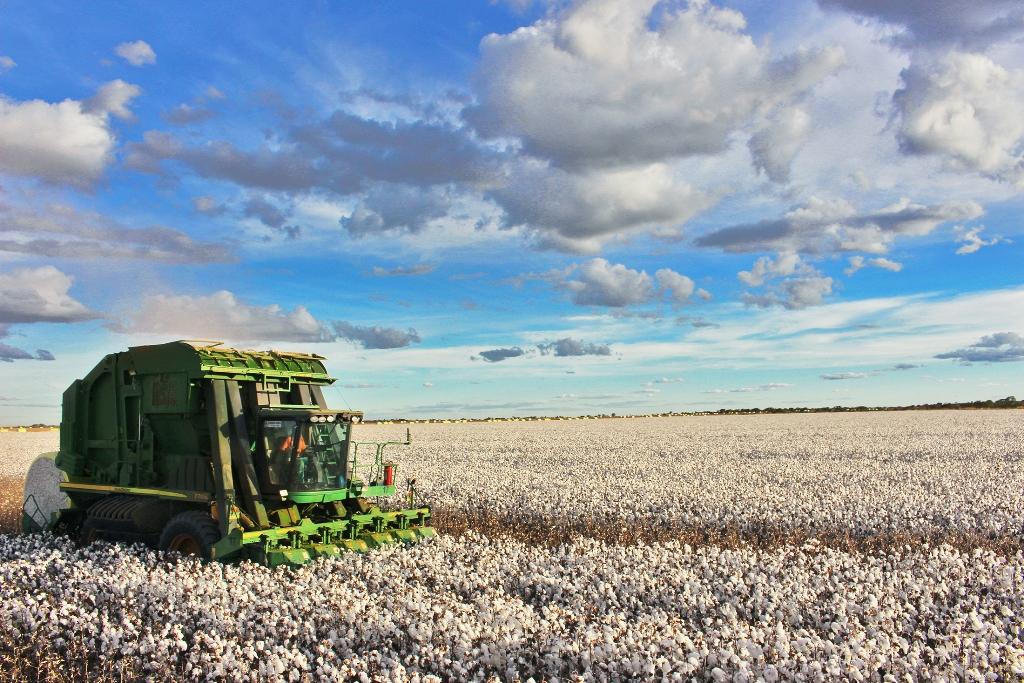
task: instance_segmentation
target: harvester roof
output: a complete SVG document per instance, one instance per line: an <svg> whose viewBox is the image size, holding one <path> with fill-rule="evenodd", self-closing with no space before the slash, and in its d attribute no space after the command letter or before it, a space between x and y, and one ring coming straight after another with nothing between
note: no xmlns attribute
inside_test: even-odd
<svg viewBox="0 0 1024 683"><path fill-rule="evenodd" d="M285 377L315 384L331 384L336 380L328 374L322 362L325 357L315 354L267 350L240 350L222 346L222 342L199 340L181 340L162 344L130 347L127 353L131 356L136 371L143 374L184 372L194 377L245 380L269 377Z"/></svg>

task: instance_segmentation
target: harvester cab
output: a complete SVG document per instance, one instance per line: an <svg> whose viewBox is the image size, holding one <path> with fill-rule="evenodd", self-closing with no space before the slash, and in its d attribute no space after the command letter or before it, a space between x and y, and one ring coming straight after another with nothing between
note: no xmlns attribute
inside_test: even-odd
<svg viewBox="0 0 1024 683"><path fill-rule="evenodd" d="M321 388L334 382L316 354L240 351L223 347L217 342L181 342L139 347L107 356L85 378L75 381L64 394L59 453L43 455L26 484L25 528L53 527L78 535L85 543L96 538L143 541L162 548L219 560L251 559L269 565L300 564L319 556L334 556L345 550L367 550L389 543L418 541L433 536L429 506L416 506L410 483L403 506L384 510L373 499L397 498L397 462L386 459L388 447L412 444L408 429L405 441L356 442L352 427L362 421L362 413L328 409ZM58 487L64 498L44 490Z"/></svg>

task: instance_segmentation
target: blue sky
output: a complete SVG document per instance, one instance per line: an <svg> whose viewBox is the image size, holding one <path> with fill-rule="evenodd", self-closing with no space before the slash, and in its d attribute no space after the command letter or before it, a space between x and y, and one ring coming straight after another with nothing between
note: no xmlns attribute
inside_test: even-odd
<svg viewBox="0 0 1024 683"><path fill-rule="evenodd" d="M322 353L339 381L332 400L377 416L624 413L764 406L892 404L997 398L1024 394L1024 225L1024 15L1015 2L821 0L788 3L583 0L576 2L297 3L203 4L91 3L87 13L46 2L0 2L0 362L0 423L57 421L62 390L111 350L187 337Z"/></svg>

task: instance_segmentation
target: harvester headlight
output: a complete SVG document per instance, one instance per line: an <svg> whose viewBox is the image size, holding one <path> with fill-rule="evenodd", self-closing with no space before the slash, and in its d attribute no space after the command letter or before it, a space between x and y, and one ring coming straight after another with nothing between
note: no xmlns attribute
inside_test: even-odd
<svg viewBox="0 0 1024 683"><path fill-rule="evenodd" d="M319 423L322 422L326 422L326 417L322 416L314 416L312 417L311 418L311 422L315 422Z"/></svg>
<svg viewBox="0 0 1024 683"><path fill-rule="evenodd" d="M329 415L327 416L326 417L326 421L330 423L331 423L335 422L336 418L337 417L333 415Z"/></svg>
<svg viewBox="0 0 1024 683"><path fill-rule="evenodd" d="M361 416L355 415L354 414L351 418L352 423L357 423L361 422Z"/></svg>

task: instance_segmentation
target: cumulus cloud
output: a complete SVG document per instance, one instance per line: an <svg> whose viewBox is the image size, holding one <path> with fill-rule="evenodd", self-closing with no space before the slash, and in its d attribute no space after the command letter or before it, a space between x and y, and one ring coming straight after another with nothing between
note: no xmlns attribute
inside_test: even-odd
<svg viewBox="0 0 1024 683"><path fill-rule="evenodd" d="M739 280L749 286L755 287L763 285L765 281L774 277L792 275L802 264L798 254L791 252L778 254L775 259L766 256L758 258L750 271L740 271L737 275Z"/></svg>
<svg viewBox="0 0 1024 683"><path fill-rule="evenodd" d="M1024 336L1013 332L1001 332L984 336L972 345L968 347L935 355L936 358L957 360L964 364L979 362L989 363L1019 361L1024 360Z"/></svg>
<svg viewBox="0 0 1024 683"><path fill-rule="evenodd" d="M249 199L243 208L243 216L257 219L265 226L281 232L286 235L288 239L297 239L302 229L297 225L285 225L289 218L282 209L263 198L257 196Z"/></svg>
<svg viewBox="0 0 1024 683"><path fill-rule="evenodd" d="M957 236L955 241L962 246L957 248L955 253L958 255L966 255L975 253L984 247L990 246L1009 241L999 236L995 236L988 240L981 237L981 233L984 229L983 225L967 229L959 226L956 230Z"/></svg>
<svg viewBox="0 0 1024 683"><path fill-rule="evenodd" d="M652 302L664 297L675 303L687 303L694 292L694 284L691 278L666 268L659 269L653 278L645 271L632 269L622 264L613 264L602 258L595 258L580 264L575 264L563 270L550 272L539 276L527 276L549 281L555 288L568 291L574 304L588 306L602 306L616 308Z"/></svg>
<svg viewBox="0 0 1024 683"><path fill-rule="evenodd" d="M897 237L926 235L946 222L970 220L983 214L983 209L977 202L954 200L932 205L914 204L907 198L872 212L860 213L853 204L844 200L812 198L804 204L793 208L780 218L722 228L699 237L695 242L697 246L719 248L732 252L766 251L771 250L817 254L858 251L872 253L885 253Z"/></svg>
<svg viewBox="0 0 1024 683"><path fill-rule="evenodd" d="M902 263L883 257L879 257L868 259L859 255L849 257L849 266L843 270L847 276L851 276L865 267L874 267L893 272L900 272L903 267Z"/></svg>
<svg viewBox="0 0 1024 683"><path fill-rule="evenodd" d="M895 43L907 47L938 45L963 45L968 46L985 45L1024 34L1024 10L1018 0L976 0L969 2L961 0L902 0L895 2L880 0L817 0L823 7L840 9L896 27L899 31L891 37Z"/></svg>
<svg viewBox="0 0 1024 683"><path fill-rule="evenodd" d="M452 201L450 193L442 188L423 188L407 185L380 184L369 191L359 200L351 214L340 219L340 224L352 237L359 238L393 231L415 233L423 231L431 221L445 217L449 212Z"/></svg>
<svg viewBox="0 0 1024 683"><path fill-rule="evenodd" d="M109 114L119 119L129 121L134 120L134 115L127 106L135 98L141 94L141 87L118 79L102 85L93 96L82 103L83 112L94 114Z"/></svg>
<svg viewBox="0 0 1024 683"><path fill-rule="evenodd" d="M425 275L434 272L436 265L432 264L417 264L412 266L398 266L391 268L386 268L379 266L374 266L371 273L376 277L409 276L416 276Z"/></svg>
<svg viewBox="0 0 1024 683"><path fill-rule="evenodd" d="M822 304L825 296L832 292L833 279L825 276L813 267L803 262L798 254L791 252L783 252L774 257L760 257L749 271L740 271L737 276L740 281L751 287L760 287L771 281L780 280L760 293L745 292L741 298L747 305L765 308L777 306L795 310Z"/></svg>
<svg viewBox="0 0 1024 683"><path fill-rule="evenodd" d="M228 181L247 188L289 192L318 192L345 196L365 192L378 183L391 183L390 192L405 184L417 188L459 183L484 184L498 177L501 154L477 143L467 129L447 123L416 121L381 122L340 111L321 121L295 126L277 144L244 150L227 141L214 140L201 145L191 145L170 134L154 131L146 132L142 142L129 145L126 165L137 170L153 173L166 173L168 164L180 165L203 177Z"/></svg>
<svg viewBox="0 0 1024 683"><path fill-rule="evenodd" d="M0 362L10 363L19 360L33 360L50 361L55 360L54 356L50 351L43 349L37 349L34 354L20 348L12 346L8 344L0 342ZM0 339L9 335L8 325L0 324Z"/></svg>
<svg viewBox="0 0 1024 683"><path fill-rule="evenodd" d="M246 203L243 209L243 214L247 217L258 219L265 226L278 229L282 228L287 220L286 214L279 208L261 197L252 197Z"/></svg>
<svg viewBox="0 0 1024 683"><path fill-rule="evenodd" d="M404 330L379 326L360 326L341 321L337 321L332 324L337 337L356 342L366 349L387 349L402 348L421 341L421 338L415 329L411 328Z"/></svg>
<svg viewBox="0 0 1024 683"><path fill-rule="evenodd" d="M742 298L747 305L765 308L779 306L792 310L797 310L822 304L825 296L831 294L834 282L832 278L817 273L783 280L768 291L760 294L745 292Z"/></svg>
<svg viewBox="0 0 1024 683"><path fill-rule="evenodd" d="M608 243L645 233L675 239L687 221L714 205L719 197L693 185L678 168L682 159L725 152L733 138L751 135L750 148L755 165L778 182L787 179L790 164L811 125L800 104L808 92L843 63L842 50L830 48L778 55L752 41L741 13L702 1L679 5L651 1L583 0L557 6L534 24L504 35L493 34L483 39L476 83L477 103L464 111L464 116L482 136L515 144L520 158L506 167L505 178L487 194L505 210L504 225L524 227L541 247L582 254L597 254Z"/></svg>
<svg viewBox="0 0 1024 683"><path fill-rule="evenodd" d="M2 343L0 343L0 362L5 362L9 363L18 360L33 360L50 361L55 360L54 356L49 350L39 349L33 354L19 348Z"/></svg>
<svg viewBox="0 0 1024 683"><path fill-rule="evenodd" d="M602 258L594 258L575 268L574 278L564 280L557 285L571 292L572 301L579 305L589 305L615 307L620 307L649 302L655 296L655 289L652 279L646 272L631 269L622 264L613 264Z"/></svg>
<svg viewBox="0 0 1024 683"><path fill-rule="evenodd" d="M110 127L110 116L127 119L132 117L127 103L140 92L137 86L118 80L103 85L93 97L83 102L69 99L56 103L40 100L18 101L0 96L0 172L16 175L37 177L52 183L88 187L95 183L112 160L115 136Z"/></svg>
<svg viewBox="0 0 1024 683"><path fill-rule="evenodd" d="M211 263L232 261L234 257L226 244L196 241L183 232L166 226L128 227L100 213L81 211L66 205L51 204L34 209L12 207L0 203L0 251L52 258L81 259L125 259L154 261L168 263Z"/></svg>
<svg viewBox="0 0 1024 683"><path fill-rule="evenodd" d="M517 347L497 348L483 351L478 354L480 358L490 363L500 362L512 358L521 357L527 352L520 347L516 346Z"/></svg>
<svg viewBox="0 0 1024 683"><path fill-rule="evenodd" d="M954 168L978 172L988 177L1024 187L1024 69L1006 69L984 54L952 52L936 60L917 60L902 73L903 86L893 94L893 102L899 121L898 138L904 153L919 155L938 155Z"/></svg>
<svg viewBox="0 0 1024 683"><path fill-rule="evenodd" d="M523 227L532 231L539 246L574 253L597 253L609 240L643 232L651 232L667 236L678 234L680 226L694 216L714 205L716 198L676 178L669 165L660 163L637 167L568 172L537 161L520 161L512 166L505 182L487 193L504 211L503 224L508 227Z"/></svg>
<svg viewBox="0 0 1024 683"><path fill-rule="evenodd" d="M588 342L581 339L566 337L554 341L538 343L535 348L525 349L519 346L490 349L470 358L475 359L481 359L490 363L500 362L513 358L531 356L537 354L561 357L598 356L611 356L611 349L609 345Z"/></svg>
<svg viewBox="0 0 1024 683"><path fill-rule="evenodd" d="M751 136L748 144L756 169L765 174L772 182L784 183L789 181L791 163L799 151L807 134L811 127L811 120L806 111L797 107L792 107L779 112Z"/></svg>
<svg viewBox="0 0 1024 683"><path fill-rule="evenodd" d="M695 290L695 286L692 279L684 275L678 273L670 269L659 269L655 274L656 279L663 292L668 296L669 300L675 303L688 303Z"/></svg>
<svg viewBox="0 0 1024 683"><path fill-rule="evenodd" d="M859 372L842 372L838 373L824 374L820 375L821 379L833 381L838 381L854 379L861 379L869 376L865 373Z"/></svg>
<svg viewBox="0 0 1024 683"><path fill-rule="evenodd" d="M600 356L611 356L611 347L606 344L589 343L582 340L567 337L551 342L538 344L537 347L541 354L559 356L559 357L595 355Z"/></svg>
<svg viewBox="0 0 1024 683"><path fill-rule="evenodd" d="M507 35L489 35L482 41L480 66L477 77L479 104L468 111L468 119L487 136L517 138L527 153L565 168L587 168L649 163L679 157L720 152L727 147L729 136L763 113L785 108L843 63L841 49L808 50L778 57L758 46L745 31L745 20L739 12L696 1L680 8L658 6L656 1L589 0L577 3Z"/></svg>
<svg viewBox="0 0 1024 683"><path fill-rule="evenodd" d="M31 354L21 349L2 343L0 343L0 362L4 362L9 363L18 360L32 359L33 358Z"/></svg>
<svg viewBox="0 0 1024 683"><path fill-rule="evenodd" d="M35 268L20 268L0 273L0 331L5 332L8 324L49 322L62 323L78 322L98 318L99 315L71 296L70 291L74 279L52 266L44 266Z"/></svg>
<svg viewBox="0 0 1024 683"><path fill-rule="evenodd" d="M304 343L327 342L343 339L355 342L365 349L388 349L404 347L422 340L416 331L376 326L362 326L343 321L319 321L302 305L287 310L278 305L258 306L239 300L231 291L221 290L208 295L157 294L144 297L136 310L123 321L109 326L116 331L198 338L221 338L226 340L298 342Z"/></svg>
<svg viewBox="0 0 1024 683"><path fill-rule="evenodd" d="M116 46L115 50L115 54L133 66L139 67L156 63L156 54L150 45L146 42L142 40L135 41L122 43Z"/></svg>

